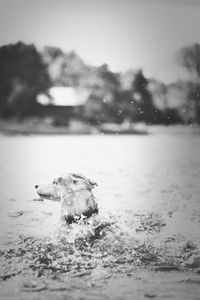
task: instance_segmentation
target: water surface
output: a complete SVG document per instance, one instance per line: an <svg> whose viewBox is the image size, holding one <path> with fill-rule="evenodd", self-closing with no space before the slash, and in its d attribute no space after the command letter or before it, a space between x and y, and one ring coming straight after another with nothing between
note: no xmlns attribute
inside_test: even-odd
<svg viewBox="0 0 200 300"><path fill-rule="evenodd" d="M145 136L16 136L0 138L0 201L1 273L0 292L2 299L24 299L37 297L37 299L115 299L130 299L134 296L138 299L152 297L175 299L198 299L200 279L197 273L200 266L199 206L200 192L199 182L200 172L200 139L198 134L154 134ZM100 209L100 217L112 224L102 230L102 235L95 239L87 239L79 233L86 230L77 225L70 229L60 223L60 204L49 201L35 201L38 197L34 189L35 184L50 183L60 172L80 172L99 183L96 193Z"/></svg>

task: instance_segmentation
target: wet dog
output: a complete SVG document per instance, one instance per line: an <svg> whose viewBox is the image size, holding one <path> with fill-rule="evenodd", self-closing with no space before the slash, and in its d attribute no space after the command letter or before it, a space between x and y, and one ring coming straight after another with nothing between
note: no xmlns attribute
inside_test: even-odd
<svg viewBox="0 0 200 300"><path fill-rule="evenodd" d="M68 225L69 224L84 220L89 220L93 222L93 218L92 220L91 217L97 215L98 211L98 206L95 198L93 194L92 189L98 184L93 181L80 174L70 173L66 173L53 180L52 184L46 185L35 185L36 191L38 195L42 198L47 199L54 201L61 201L61 214L62 220L66 221Z"/></svg>

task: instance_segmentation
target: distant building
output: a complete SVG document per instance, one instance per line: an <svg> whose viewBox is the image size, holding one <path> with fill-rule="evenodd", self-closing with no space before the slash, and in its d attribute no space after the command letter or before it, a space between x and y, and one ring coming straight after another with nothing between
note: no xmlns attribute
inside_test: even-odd
<svg viewBox="0 0 200 300"><path fill-rule="evenodd" d="M78 114L80 114L89 96L89 91L85 89L80 88L66 87L53 87L49 89L48 94L39 94L37 97L37 102L41 104L41 110L40 114L45 117L49 117L52 118L56 125L67 125L69 120L74 117Z"/></svg>

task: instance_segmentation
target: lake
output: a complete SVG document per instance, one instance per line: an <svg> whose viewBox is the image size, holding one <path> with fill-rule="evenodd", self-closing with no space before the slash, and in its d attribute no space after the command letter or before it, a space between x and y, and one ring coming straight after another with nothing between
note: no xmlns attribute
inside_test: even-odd
<svg viewBox="0 0 200 300"><path fill-rule="evenodd" d="M43 135L23 136L0 136L0 216L0 235L1 239L0 258L1 268L0 299L134 299L156 298L161 299L199 299L200 237L200 158L200 139L198 134L190 134L183 132L175 133L168 131L164 133L154 132L148 135L103 135L47 136ZM102 217L112 222L101 239L90 241L72 239L72 235L60 221L60 204L46 200L40 202L34 188L36 184L49 183L62 172L78 172L97 182L98 186L95 191ZM72 230L74 236L79 228L75 226Z"/></svg>

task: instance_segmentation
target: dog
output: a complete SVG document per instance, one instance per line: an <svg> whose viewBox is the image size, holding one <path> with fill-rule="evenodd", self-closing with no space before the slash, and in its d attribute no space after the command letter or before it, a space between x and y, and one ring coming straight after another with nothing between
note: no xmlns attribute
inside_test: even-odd
<svg viewBox="0 0 200 300"><path fill-rule="evenodd" d="M35 185L36 193L42 198L54 201L61 201L61 218L68 224L79 222L83 220L87 220L92 223L94 219L91 219L91 217L97 215L99 211L98 205L92 191L95 186L98 184L81 174L71 173L66 173L53 180L52 184L46 185Z"/></svg>

